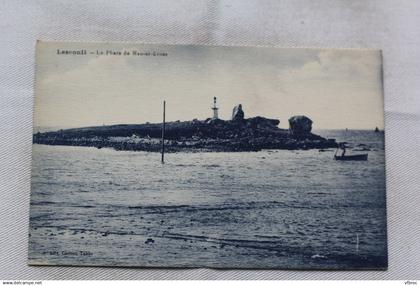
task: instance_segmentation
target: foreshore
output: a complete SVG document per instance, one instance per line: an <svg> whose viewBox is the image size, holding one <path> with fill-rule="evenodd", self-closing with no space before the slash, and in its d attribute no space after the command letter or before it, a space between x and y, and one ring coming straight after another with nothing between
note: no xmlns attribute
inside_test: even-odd
<svg viewBox="0 0 420 285"><path fill-rule="evenodd" d="M232 140L224 139L207 139L203 140L184 140L180 141L172 140L165 140L165 152L227 152L250 151L259 151L265 149L284 149L288 150L305 149L322 149L336 147L335 142L330 140L297 140L293 139L273 140L266 142L259 139L254 139L250 141L245 139ZM48 145L57 145L78 146L102 148L112 148L116 150L127 151L136 151L161 152L161 140L155 139L124 137L113 137L105 138L95 137L93 138L53 138L35 139L33 143Z"/></svg>

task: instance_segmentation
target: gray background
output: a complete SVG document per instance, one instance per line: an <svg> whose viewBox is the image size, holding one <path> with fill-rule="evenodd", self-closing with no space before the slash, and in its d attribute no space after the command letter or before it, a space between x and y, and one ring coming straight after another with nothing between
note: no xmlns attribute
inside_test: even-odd
<svg viewBox="0 0 420 285"><path fill-rule="evenodd" d="M0 279L135 279L146 278L175 279L185 278L302 279L420 279L420 169L418 165L420 161L420 67L420 1L361 0L295 0L285 1L275 0L253 1L249 0L217 1L184 0L118 1L27 1L1 0L0 5ZM189 270L61 267L30 267L26 265L30 178L35 43L37 39L64 41L128 41L152 43L226 45L248 45L294 47L383 48L385 97L389 252L389 271L359 271L354 272L332 271L226 270L195 269Z"/></svg>

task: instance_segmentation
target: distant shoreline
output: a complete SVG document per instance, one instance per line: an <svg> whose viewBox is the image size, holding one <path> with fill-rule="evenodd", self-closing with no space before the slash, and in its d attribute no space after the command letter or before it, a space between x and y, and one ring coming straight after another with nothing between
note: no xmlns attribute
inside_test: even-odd
<svg viewBox="0 0 420 285"><path fill-rule="evenodd" d="M41 126L35 126L34 125L32 134L34 135L38 133L39 132L43 133L48 132L56 132L61 130L76 129L86 128L90 128L99 127L94 125L90 125L88 126L53 126L49 127ZM329 131L346 131L346 128L331 128L333 129L325 128L314 128L312 131L313 133ZM375 129L374 128L364 129L351 128L347 128L347 131L363 131L370 132ZM125 125L123 124L111 124L109 125L102 125L103 127L110 126L121 125ZM386 131L382 128L383 129L379 129L380 133ZM129 125L137 125L135 124L126 124ZM155 124L161 124L159 123L152 123Z"/></svg>

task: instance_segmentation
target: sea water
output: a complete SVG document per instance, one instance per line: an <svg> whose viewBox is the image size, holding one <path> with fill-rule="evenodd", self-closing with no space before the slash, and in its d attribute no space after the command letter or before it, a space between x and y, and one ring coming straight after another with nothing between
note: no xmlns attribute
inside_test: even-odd
<svg viewBox="0 0 420 285"><path fill-rule="evenodd" d="M165 155L165 164L161 165L159 153L120 151L85 147L34 145L30 221L29 263L34 264L127 266L283 268L382 268L387 266L386 216L384 139L383 134L370 131L317 131L321 135L350 143L348 153L368 153L368 161L334 161L334 151L302 150L266 150L258 152L218 153L169 153Z"/></svg>

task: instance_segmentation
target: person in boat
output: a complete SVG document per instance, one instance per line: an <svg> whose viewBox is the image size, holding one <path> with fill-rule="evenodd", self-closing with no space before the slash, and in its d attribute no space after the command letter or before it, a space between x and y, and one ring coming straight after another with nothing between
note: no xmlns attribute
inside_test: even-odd
<svg viewBox="0 0 420 285"><path fill-rule="evenodd" d="M339 146L342 151L342 152L341 156L344 157L346 152L346 147L344 143L343 144L339 144L341 145Z"/></svg>

